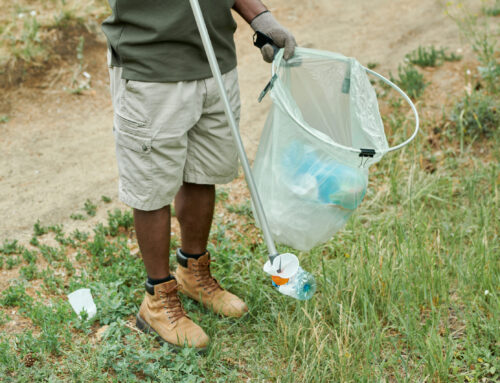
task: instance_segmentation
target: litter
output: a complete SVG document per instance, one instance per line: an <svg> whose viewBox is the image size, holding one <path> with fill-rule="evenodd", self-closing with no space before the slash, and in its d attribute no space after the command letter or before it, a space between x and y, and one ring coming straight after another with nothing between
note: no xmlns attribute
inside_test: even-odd
<svg viewBox="0 0 500 383"><path fill-rule="evenodd" d="M90 289L86 288L82 288L71 293L68 296L69 301L73 309L77 314L81 318L82 311L86 311L87 315L87 319L90 319L97 314L97 309L91 294Z"/></svg>
<svg viewBox="0 0 500 383"><path fill-rule="evenodd" d="M363 66L354 59L335 53L296 47L294 56L288 61L283 60L281 49L276 55L272 65L272 78L264 93L270 91L273 103L264 128L253 167L253 173L273 239L278 242L305 251L328 240L345 225L349 218L365 197L368 184L368 169L390 151L398 149L410 142L418 132L418 116L412 101L393 83ZM396 89L410 105L415 114L416 127L412 136L400 145L390 148L386 138L375 92L366 73L372 74ZM257 222L261 227L258 215Z"/></svg>
<svg viewBox="0 0 500 383"><path fill-rule="evenodd" d="M264 266L264 271L270 275L272 280L272 285L281 293L295 298L301 300L307 300L311 298L316 289L316 283L314 277L300 267L298 258L294 254L288 253L283 253L274 258L273 263L269 259Z"/></svg>

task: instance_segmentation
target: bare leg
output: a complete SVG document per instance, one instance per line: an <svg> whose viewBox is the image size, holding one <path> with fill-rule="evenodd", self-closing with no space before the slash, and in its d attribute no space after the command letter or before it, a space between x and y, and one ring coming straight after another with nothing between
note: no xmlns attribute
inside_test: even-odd
<svg viewBox="0 0 500 383"><path fill-rule="evenodd" d="M152 211L145 211L134 209L134 220L138 243L141 251L142 257L148 276L153 279L162 279L168 277L170 273L169 268L170 234L170 204L158 210Z"/></svg>
<svg viewBox="0 0 500 383"><path fill-rule="evenodd" d="M193 254L200 254L206 251L207 244L214 211L215 199L215 185L203 185L188 183L184 182L176 196L175 201L175 207L176 215L180 224L182 245L181 249L184 253Z"/></svg>

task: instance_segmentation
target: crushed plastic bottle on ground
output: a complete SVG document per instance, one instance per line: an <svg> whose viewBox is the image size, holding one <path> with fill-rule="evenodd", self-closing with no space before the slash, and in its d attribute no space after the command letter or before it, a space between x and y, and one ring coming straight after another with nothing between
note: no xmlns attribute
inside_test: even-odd
<svg viewBox="0 0 500 383"><path fill-rule="evenodd" d="M304 270L299 266L299 267L295 275L289 279L287 283L281 285L277 285L273 280L273 285L278 289L281 294L287 295L300 300L309 300L313 296L316 289L316 283L315 279L313 275Z"/></svg>

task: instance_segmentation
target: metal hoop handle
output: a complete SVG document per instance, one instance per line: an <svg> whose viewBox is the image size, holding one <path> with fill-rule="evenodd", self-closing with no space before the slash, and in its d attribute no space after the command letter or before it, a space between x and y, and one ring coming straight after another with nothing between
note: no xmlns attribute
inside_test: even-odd
<svg viewBox="0 0 500 383"><path fill-rule="evenodd" d="M395 146L388 148L387 152L398 150L410 143L416 136L419 130L419 117L418 112L414 104L404 91L402 90L395 84L388 79L376 72L363 66L363 68L367 73L376 77L397 91L408 104L412 110L415 118L415 128L411 136L403 142ZM277 70L280 66L283 58L284 49L280 49L273 60L272 67L272 78L277 74ZM292 119L301 127L311 134L317 136L309 127L305 125L294 116L288 109L287 112ZM340 148L356 153L362 153L361 149L358 149L342 145L332 141L331 143ZM329 52L324 52L315 50L312 51L324 54ZM340 59L340 55L335 59ZM295 48L299 50L304 48Z"/></svg>

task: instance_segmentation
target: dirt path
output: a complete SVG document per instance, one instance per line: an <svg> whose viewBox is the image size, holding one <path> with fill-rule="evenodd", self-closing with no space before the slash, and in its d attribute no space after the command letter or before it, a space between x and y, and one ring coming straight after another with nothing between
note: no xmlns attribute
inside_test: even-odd
<svg viewBox="0 0 500 383"><path fill-rule="evenodd" d="M107 87L107 69L105 63L105 44L101 43L87 48L85 52L86 71L92 75L92 89L79 96L69 94L62 88L69 85L73 68L56 68L38 81L0 95L0 114L8 114L10 121L0 125L0 242L9 237L29 241L33 223L39 218L44 224L63 223L66 229L89 226L106 215L106 209L100 209L97 217L84 223L70 219L70 214L80 211L86 199L98 202L103 194L114 199L107 209L121 204L117 200L117 170L114 157L114 144L111 132L112 110ZM341 0L276 0L267 2L277 18L293 31L300 45L339 52L359 59L362 63L373 62L379 63L377 70L386 74L390 70L394 71L407 53L419 45L447 46L454 51L461 45L455 24L445 16L439 1L433 0L412 1L406 0L360 0L349 2ZM239 28L236 35L243 108L241 130L250 158L254 155L270 102L268 97L261 105L255 100L269 78L269 66L262 61L259 52L251 44L251 29L238 18Z"/></svg>

